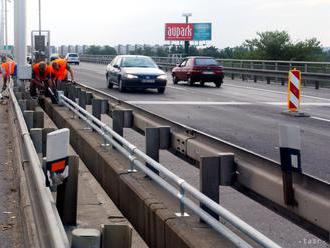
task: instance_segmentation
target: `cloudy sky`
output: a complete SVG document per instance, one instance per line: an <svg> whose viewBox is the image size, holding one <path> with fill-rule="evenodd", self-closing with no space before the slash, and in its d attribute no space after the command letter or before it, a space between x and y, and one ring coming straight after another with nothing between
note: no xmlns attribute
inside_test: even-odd
<svg viewBox="0 0 330 248"><path fill-rule="evenodd" d="M318 38L324 46L330 46L330 0L207 0L169 0L165 1L155 0L96 0L92 1L84 0L41 0L42 6L42 28L51 31L51 41L53 45L67 44L96 44L100 45L133 44L164 44L164 23L169 22L183 22L182 12L192 12L191 22L212 22L213 28L213 41L208 43L221 48L240 44L246 39L255 37L256 31L283 30L288 31L294 40L301 40L314 37ZM38 0L27 0L27 7L28 33L38 27ZM12 16L13 10L10 5L9 12L9 23L13 20ZM12 25L9 26L12 31Z"/></svg>

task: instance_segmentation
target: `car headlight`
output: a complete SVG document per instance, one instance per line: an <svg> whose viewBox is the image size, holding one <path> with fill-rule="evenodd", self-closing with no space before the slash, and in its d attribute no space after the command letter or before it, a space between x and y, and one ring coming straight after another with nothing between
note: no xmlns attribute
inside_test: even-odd
<svg viewBox="0 0 330 248"><path fill-rule="evenodd" d="M157 79L162 80L167 80L167 75L164 74L159 76L158 75Z"/></svg>
<svg viewBox="0 0 330 248"><path fill-rule="evenodd" d="M124 78L129 79L137 79L138 77L138 76L131 74L124 74Z"/></svg>

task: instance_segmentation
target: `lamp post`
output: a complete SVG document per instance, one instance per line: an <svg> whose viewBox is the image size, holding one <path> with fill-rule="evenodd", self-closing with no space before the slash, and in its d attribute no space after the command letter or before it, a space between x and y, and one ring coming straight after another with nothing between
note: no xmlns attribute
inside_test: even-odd
<svg viewBox="0 0 330 248"><path fill-rule="evenodd" d="M189 45L190 45L189 41L185 41L184 43L185 53L187 56L189 53ZM192 15L192 13L183 13L182 16L185 17L186 22L188 25L189 21L189 17L193 16Z"/></svg>

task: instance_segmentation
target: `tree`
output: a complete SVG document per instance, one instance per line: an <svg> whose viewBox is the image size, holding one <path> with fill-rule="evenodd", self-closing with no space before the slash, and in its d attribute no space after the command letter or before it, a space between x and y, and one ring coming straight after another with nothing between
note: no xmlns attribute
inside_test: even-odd
<svg viewBox="0 0 330 248"><path fill-rule="evenodd" d="M114 48L107 45L103 47L101 51L103 53L101 54L108 55L116 55L117 53L115 49Z"/></svg>
<svg viewBox="0 0 330 248"><path fill-rule="evenodd" d="M88 47L86 51L86 54L96 55L100 55L101 53L101 46L91 45L93 46Z"/></svg>
<svg viewBox="0 0 330 248"><path fill-rule="evenodd" d="M289 34L285 31L266 31L268 32L257 33L257 38L250 40L246 40L243 46L247 47L251 51L249 52L254 52L255 59L278 60L283 59L283 55L287 53L286 52L291 43Z"/></svg>

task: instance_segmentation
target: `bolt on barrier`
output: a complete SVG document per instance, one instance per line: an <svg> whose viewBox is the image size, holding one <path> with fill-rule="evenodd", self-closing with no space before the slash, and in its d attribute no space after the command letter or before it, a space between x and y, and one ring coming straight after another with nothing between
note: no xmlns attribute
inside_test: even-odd
<svg viewBox="0 0 330 248"><path fill-rule="evenodd" d="M143 172L163 188L179 200L180 208L180 214L177 216L185 216L184 208L187 207L207 223L219 233L223 235L235 245L238 247L253 247L229 229L191 200L185 195L188 193L217 214L240 231L260 245L266 247L279 248L280 246L258 231L249 225L229 211L215 202L188 183L183 179L179 177L156 161L148 156L142 151L111 129L111 128L87 111L79 106L77 103L64 96L63 92L58 91L59 103L67 107L83 121L85 122L94 130L106 140L111 143L114 148L128 159L131 163L129 171L133 172L137 168ZM146 163L163 174L180 188L179 190L165 180L145 165Z"/></svg>

